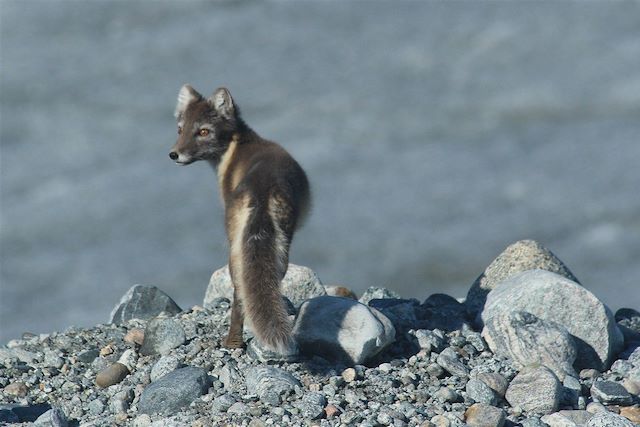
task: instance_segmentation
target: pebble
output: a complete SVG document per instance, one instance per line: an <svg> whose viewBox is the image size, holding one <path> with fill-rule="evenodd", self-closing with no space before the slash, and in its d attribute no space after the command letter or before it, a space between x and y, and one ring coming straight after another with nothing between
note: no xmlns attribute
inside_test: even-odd
<svg viewBox="0 0 640 427"><path fill-rule="evenodd" d="M549 414L556 411L559 405L562 391L562 386L553 372L544 366L525 368L511 381L505 395L506 399L512 407L517 407L521 408L528 413L540 415Z"/></svg>
<svg viewBox="0 0 640 427"><path fill-rule="evenodd" d="M28 391L28 389L26 385L22 382L15 382L6 386L3 390L4 393L8 395L19 397L23 397L27 395Z"/></svg>
<svg viewBox="0 0 640 427"><path fill-rule="evenodd" d="M627 419L621 416L608 411L603 411L595 414L589 419L585 425L587 427L634 427L634 423Z"/></svg>
<svg viewBox="0 0 640 427"><path fill-rule="evenodd" d="M261 400L266 399L268 403L274 403L274 399L288 394L294 391L295 387L302 387L301 383L290 373L279 368L271 366L260 366L254 367L247 370L245 378L246 386L247 390L258 395Z"/></svg>
<svg viewBox="0 0 640 427"><path fill-rule="evenodd" d="M220 380L223 384L226 390L232 392L239 392L244 384L244 378L240 373L237 368L237 363L233 360L231 360L223 366L220 370L218 376Z"/></svg>
<svg viewBox="0 0 640 427"><path fill-rule="evenodd" d="M189 404L198 397L207 392L209 385L209 379L205 370L201 368L188 366L183 368L178 369L162 377L145 388L140 398L138 405L138 409L140 413L154 414L152 413L170 414Z"/></svg>
<svg viewBox="0 0 640 427"><path fill-rule="evenodd" d="M632 406L624 407L620 408L620 415L626 418L630 421L638 425L640 425L640 406L636 405L637 406Z"/></svg>
<svg viewBox="0 0 640 427"><path fill-rule="evenodd" d="M439 354L436 361L443 368L452 375L463 377L467 377L469 374L469 370L463 363L458 360L458 355L452 347L448 347Z"/></svg>
<svg viewBox="0 0 640 427"><path fill-rule="evenodd" d="M592 397L605 405L621 405L626 406L631 404L633 400L632 396L629 393L621 384L611 381L595 381L590 390Z"/></svg>
<svg viewBox="0 0 640 427"><path fill-rule="evenodd" d="M186 337L185 332L180 323L173 319L164 317L158 317L149 321L145 331L143 344L140 349L140 353L144 355L155 355L157 354L164 355L168 354L171 350L180 346L186 341Z"/></svg>
<svg viewBox="0 0 640 427"><path fill-rule="evenodd" d="M313 420L318 419L324 415L324 409L327 403L325 397L322 393L318 392L311 392L309 393L305 393L298 405L298 407L300 410L301 414L304 418Z"/></svg>
<svg viewBox="0 0 640 427"><path fill-rule="evenodd" d="M593 414L597 412L603 411L607 411L607 408L602 403L596 402L590 402L586 407L586 411L587 411Z"/></svg>
<svg viewBox="0 0 640 427"><path fill-rule="evenodd" d="M469 427L501 427L504 425L506 418L506 414L502 409L482 403L475 403L465 411L465 421Z"/></svg>
<svg viewBox="0 0 640 427"><path fill-rule="evenodd" d="M395 328L389 319L377 310L350 299L327 296L321 296L306 301L302 304L293 329L293 333L302 353L313 356L318 355L330 361L350 365L363 363L382 351L395 341Z"/></svg>
<svg viewBox="0 0 640 427"><path fill-rule="evenodd" d="M584 410L562 410L552 414L546 415L541 418L542 421L552 427L582 426L594 415Z"/></svg>
<svg viewBox="0 0 640 427"><path fill-rule="evenodd" d="M134 328L130 330L129 330L125 336L124 336L123 340L128 343L137 345L141 346L143 344L144 338L144 330L140 328Z"/></svg>
<svg viewBox="0 0 640 427"><path fill-rule="evenodd" d="M341 375L345 382L350 383L357 379L357 373L355 369L350 367L351 368L346 368L342 373Z"/></svg>
<svg viewBox="0 0 640 427"><path fill-rule="evenodd" d="M123 364L119 362L116 362L102 370L97 374L95 382L99 387L105 388L118 383L122 381L130 372L128 368Z"/></svg>
<svg viewBox="0 0 640 427"><path fill-rule="evenodd" d="M37 418L33 424L34 427L66 427L69 425L68 420L66 416L62 410L58 408L52 408L41 415Z"/></svg>
<svg viewBox="0 0 640 427"><path fill-rule="evenodd" d="M246 404L242 402L234 402L227 410L228 413L233 414L245 415L249 413L249 406Z"/></svg>
<svg viewBox="0 0 640 427"><path fill-rule="evenodd" d="M498 402L499 399L497 393L486 384L482 381L478 379L470 379L466 385L466 391L468 396L476 402L488 405L492 405L495 406Z"/></svg>
<svg viewBox="0 0 640 427"><path fill-rule="evenodd" d="M421 349L429 351L440 352L446 348L446 343L443 332L439 330L432 330L418 329L413 334L416 338Z"/></svg>
<svg viewBox="0 0 640 427"><path fill-rule="evenodd" d="M157 380L167 374L179 368L180 366L180 361L176 356L172 355L167 355L161 357L153 366L150 373L150 378L152 382Z"/></svg>
<svg viewBox="0 0 640 427"><path fill-rule="evenodd" d="M342 411L336 406L332 404L328 404L324 409L325 414L327 418L332 418L338 416Z"/></svg>
<svg viewBox="0 0 640 427"><path fill-rule="evenodd" d="M631 378L625 378L622 384L627 391L631 394L636 396L640 396L640 378L638 381L630 379Z"/></svg>
<svg viewBox="0 0 640 427"><path fill-rule="evenodd" d="M475 374L475 378L483 382L490 388L500 397L504 397L509 384L509 382L502 374L495 372L483 372Z"/></svg>
<svg viewBox="0 0 640 427"><path fill-rule="evenodd" d="M220 412L225 412L238 400L231 394L227 393L217 397L213 400L212 405L212 410Z"/></svg>
<svg viewBox="0 0 640 427"><path fill-rule="evenodd" d="M99 399L93 399L88 405L88 410L91 415L95 416L99 415L103 413L105 408L105 405L103 401Z"/></svg>
<svg viewBox="0 0 640 427"><path fill-rule="evenodd" d="M432 395L433 397L441 401L446 402L457 402L461 400L461 396L456 391L449 387L442 387Z"/></svg>

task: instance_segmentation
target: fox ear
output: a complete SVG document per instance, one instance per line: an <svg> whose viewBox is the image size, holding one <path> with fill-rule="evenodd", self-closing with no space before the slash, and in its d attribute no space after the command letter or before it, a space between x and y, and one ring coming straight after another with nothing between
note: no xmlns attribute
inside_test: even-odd
<svg viewBox="0 0 640 427"><path fill-rule="evenodd" d="M213 106L217 112L223 116L230 118L235 115L235 108L233 100L229 91L225 88L218 88L214 93L208 100Z"/></svg>
<svg viewBox="0 0 640 427"><path fill-rule="evenodd" d="M188 84L184 84L180 90L178 95L176 107L174 114L177 119L180 116L185 112L188 105L195 101L202 99L202 95L199 93Z"/></svg>

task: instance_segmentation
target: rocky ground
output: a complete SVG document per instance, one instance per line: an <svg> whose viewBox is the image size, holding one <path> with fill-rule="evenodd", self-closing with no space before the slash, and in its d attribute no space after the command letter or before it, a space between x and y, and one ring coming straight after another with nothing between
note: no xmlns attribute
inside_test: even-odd
<svg viewBox="0 0 640 427"><path fill-rule="evenodd" d="M28 333L0 348L0 423L32 423L41 426L81 425L186 426L240 425L245 426L463 426L640 426L640 312L623 308L614 315L549 251L532 240L513 243L477 278L464 302L436 293L423 302L402 298L383 288L371 288L357 300L347 288L323 286L311 269L291 265L282 287L293 320L297 346L287 354L276 354L259 347L246 330L247 350L227 350L220 345L229 323L231 284L225 268L213 273L204 304L184 311L157 288L136 285L114 307L109 323L88 329L71 328L61 333L34 335Z"/></svg>

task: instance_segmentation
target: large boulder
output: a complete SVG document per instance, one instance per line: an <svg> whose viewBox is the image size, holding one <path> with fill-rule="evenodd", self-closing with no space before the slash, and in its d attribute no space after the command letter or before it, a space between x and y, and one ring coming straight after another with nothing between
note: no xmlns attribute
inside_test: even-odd
<svg viewBox="0 0 640 427"><path fill-rule="evenodd" d="M512 360L516 368L520 369L533 363L539 363L551 369L562 381L567 374L576 377L578 376L572 366L577 354L576 345L566 328L553 322L545 321L530 313L522 311L502 312L488 319L482 334L492 351L499 356L507 357Z"/></svg>
<svg viewBox="0 0 640 427"><path fill-rule="evenodd" d="M529 270L538 269L549 271L565 277L579 284L579 282L567 267L549 250L536 241L530 240L522 240L508 246L485 270L475 281L468 292L465 303L469 316L473 319L483 308L488 293L504 280L518 273Z"/></svg>
<svg viewBox="0 0 640 427"><path fill-rule="evenodd" d="M302 353L318 355L334 362L340 362L351 365L363 363L380 352L395 340L395 329L391 321L384 315L377 310L351 299L327 296L321 296L309 300L302 304L294 326L293 332Z"/></svg>
<svg viewBox="0 0 640 427"><path fill-rule="evenodd" d="M608 368L614 357L623 347L623 338L609 309L590 292L575 282L557 274L542 270L530 270L513 276L499 284L488 296L484 309L479 315L479 319L486 325L492 317L515 311L526 311L545 321L554 322L566 328L575 340L578 352L574 367L578 369L593 368L602 371Z"/></svg>
<svg viewBox="0 0 640 427"><path fill-rule="evenodd" d="M314 297L326 295L326 291L316 273L308 267L293 264L289 264L287 271L281 283L281 288L282 294L290 300L296 308L300 306L303 301ZM227 264L225 266L215 271L211 277L206 292L203 304L205 308L213 308L216 299L222 297L233 300L233 285Z"/></svg>

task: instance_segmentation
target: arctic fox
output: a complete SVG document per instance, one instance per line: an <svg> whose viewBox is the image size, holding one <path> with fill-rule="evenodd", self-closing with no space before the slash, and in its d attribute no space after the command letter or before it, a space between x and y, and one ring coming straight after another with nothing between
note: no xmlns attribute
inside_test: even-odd
<svg viewBox="0 0 640 427"><path fill-rule="evenodd" d="M244 123L228 89L218 88L211 97L205 98L189 85L184 85L179 92L175 112L178 128L177 142L168 156L182 166L201 160L209 161L217 170L218 182L225 209L225 225L230 248L229 267L234 288L234 300L232 306L230 329L223 343L226 347L235 348L244 346L242 335L245 317L258 340L267 347L283 353L292 345L291 326L280 290L280 283L287 270L290 244L295 230L300 224L309 204L310 194L308 180L302 168L280 145L262 138Z"/></svg>

